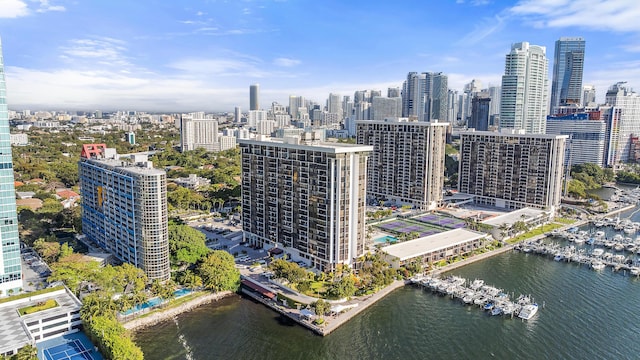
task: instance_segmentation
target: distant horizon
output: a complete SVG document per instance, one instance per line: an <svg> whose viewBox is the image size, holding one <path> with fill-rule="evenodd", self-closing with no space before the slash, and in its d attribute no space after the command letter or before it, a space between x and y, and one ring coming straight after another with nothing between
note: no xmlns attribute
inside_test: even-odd
<svg viewBox="0 0 640 360"><path fill-rule="evenodd" d="M622 0L545 0L542 4L537 0L453 0L428 3L415 0L399 3L344 2L329 0L320 3L279 0L257 0L238 2L201 2L195 0L177 3L128 2L120 0L101 2L3 0L0 4L0 22L9 108L15 109L137 109L149 112L232 112L236 106L249 110L249 85L260 83L260 108L267 110L273 101L287 106L289 95L302 96L323 105L330 93L351 96L358 90L380 90L385 95L388 87L401 87L408 72L443 72L448 76L449 88L462 92L464 85L475 79L482 83L482 88L500 85L506 56L512 44L524 41L545 47L551 77L555 42L562 37L583 37L586 41L583 85L595 85L597 102L603 102L607 87L624 80L632 87L640 86L639 52L640 47L640 3Z"/></svg>

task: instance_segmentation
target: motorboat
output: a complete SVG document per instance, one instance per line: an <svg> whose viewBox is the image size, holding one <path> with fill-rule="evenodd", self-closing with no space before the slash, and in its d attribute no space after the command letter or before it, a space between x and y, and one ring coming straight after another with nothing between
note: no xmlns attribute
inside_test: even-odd
<svg viewBox="0 0 640 360"><path fill-rule="evenodd" d="M481 288L484 284L484 280L479 279L476 279L470 284L470 288L473 290L477 290Z"/></svg>
<svg viewBox="0 0 640 360"><path fill-rule="evenodd" d="M495 306L490 312L492 316L494 316L501 315L503 312L502 307Z"/></svg>
<svg viewBox="0 0 640 360"><path fill-rule="evenodd" d="M605 236L605 232L603 231L598 231L595 233L595 237L598 238L603 238Z"/></svg>
<svg viewBox="0 0 640 360"><path fill-rule="evenodd" d="M606 267L606 264L600 261L594 261L593 263L592 261L591 267L592 269L597 271L602 270Z"/></svg>
<svg viewBox="0 0 640 360"><path fill-rule="evenodd" d="M537 312L539 306L535 303L531 304L530 304L523 306L518 315L518 317L522 319L527 320L531 319Z"/></svg>
<svg viewBox="0 0 640 360"><path fill-rule="evenodd" d="M639 276L640 274L640 267L633 267L631 268L630 269L630 274L634 276Z"/></svg>
<svg viewBox="0 0 640 360"><path fill-rule="evenodd" d="M595 248L597 249L593 249L592 254L592 256L602 256L604 254L604 250L600 248Z"/></svg>
<svg viewBox="0 0 640 360"><path fill-rule="evenodd" d="M558 254L554 256L554 261L560 261L564 260L564 256L562 254Z"/></svg>
<svg viewBox="0 0 640 360"><path fill-rule="evenodd" d="M483 307L483 308L485 311L492 310L495 306L495 304L494 303L490 301L491 302L487 302Z"/></svg>

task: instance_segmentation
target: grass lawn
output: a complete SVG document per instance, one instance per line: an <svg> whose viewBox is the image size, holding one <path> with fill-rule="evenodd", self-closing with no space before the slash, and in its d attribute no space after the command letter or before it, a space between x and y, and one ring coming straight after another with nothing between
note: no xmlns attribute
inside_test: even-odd
<svg viewBox="0 0 640 360"><path fill-rule="evenodd" d="M576 222L577 221L573 219L565 218L558 217L554 219L555 224L556 223L560 223L561 224L568 225L572 224Z"/></svg>
<svg viewBox="0 0 640 360"><path fill-rule="evenodd" d="M17 309L21 317L22 316L30 314L49 309L59 306L57 302L53 299L49 299L47 300L42 302L38 302L38 303L34 305L21 308Z"/></svg>
<svg viewBox="0 0 640 360"><path fill-rule="evenodd" d="M562 227L562 224L552 223L553 224L548 224L529 231L523 234L517 236L508 240L507 239L507 243L512 244L534 237Z"/></svg>

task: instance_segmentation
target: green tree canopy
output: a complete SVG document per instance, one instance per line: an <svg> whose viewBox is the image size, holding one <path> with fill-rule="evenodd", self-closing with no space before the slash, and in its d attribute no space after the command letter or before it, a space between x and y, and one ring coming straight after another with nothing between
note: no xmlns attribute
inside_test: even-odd
<svg viewBox="0 0 640 360"><path fill-rule="evenodd" d="M194 264L199 261L211 251L206 245L205 241L206 237L203 233L187 225L169 224L169 245L171 260L175 265Z"/></svg>
<svg viewBox="0 0 640 360"><path fill-rule="evenodd" d="M229 290L234 291L238 288L240 281L240 272L236 269L234 260L232 255L225 251L219 250L215 250L210 253L202 262L198 267L198 271L203 282L204 287L215 292Z"/></svg>

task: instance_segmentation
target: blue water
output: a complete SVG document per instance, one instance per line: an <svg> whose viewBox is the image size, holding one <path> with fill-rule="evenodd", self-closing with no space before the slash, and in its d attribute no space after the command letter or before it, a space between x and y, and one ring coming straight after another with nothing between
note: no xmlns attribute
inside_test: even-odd
<svg viewBox="0 0 640 360"><path fill-rule="evenodd" d="M388 239L389 243L395 243L398 241L396 237L391 236L387 235L376 239L374 239L374 243L377 244L383 244L387 242Z"/></svg>
<svg viewBox="0 0 640 360"><path fill-rule="evenodd" d="M124 315L130 315L137 312L160 305L162 302L161 298L157 297L148 300L147 302L137 305L130 309L121 313ZM178 290L174 292L174 297L177 298L190 294L192 291L189 289L184 288Z"/></svg>

